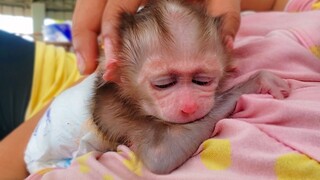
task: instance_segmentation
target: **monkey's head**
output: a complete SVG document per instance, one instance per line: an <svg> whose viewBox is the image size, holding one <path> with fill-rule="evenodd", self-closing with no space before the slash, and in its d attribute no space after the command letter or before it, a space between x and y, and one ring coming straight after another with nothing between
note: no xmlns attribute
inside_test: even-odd
<svg viewBox="0 0 320 180"><path fill-rule="evenodd" d="M187 123L202 118L211 110L214 105L214 97L218 87L225 75L226 70L230 63L229 56L228 56L220 38L220 19L207 16L203 8L198 8L180 1L169 1L165 3L162 1L153 1L135 15L123 15L122 22L119 32L120 39L118 51L115 60L108 62L106 66L109 75L106 80L115 82L123 89L123 93L136 99L143 112L149 115L152 115L169 122L180 123Z"/></svg>

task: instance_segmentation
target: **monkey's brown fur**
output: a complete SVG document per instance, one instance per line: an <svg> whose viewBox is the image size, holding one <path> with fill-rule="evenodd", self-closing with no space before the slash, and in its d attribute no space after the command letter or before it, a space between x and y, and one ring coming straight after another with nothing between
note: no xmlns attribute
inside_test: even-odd
<svg viewBox="0 0 320 180"><path fill-rule="evenodd" d="M199 40L202 47L194 47L202 51L208 51L208 48L215 49L222 58L225 69L229 66L230 62L229 57L221 44L221 40L219 34L220 19L207 16L203 7L190 4L180 0L154 1L147 4L141 11L134 15L126 14L122 15L119 31L120 38L117 56L120 61L119 69L119 73L123 82L120 88L118 84L111 82L104 83L100 75L98 76L96 84L97 89L94 95L92 111L93 121L97 125L98 131L102 133L104 138L112 144L111 149L115 149L116 145L121 144L127 144L131 141L128 138L131 132L149 134L144 131L151 127L157 127L159 132L162 126L170 126L170 123L166 123L151 115L144 112L139 103L141 99L148 99L137 84L135 79L149 51L152 51L158 47L147 46L151 44L156 46L160 44L162 47L171 48L174 44L170 28L170 23L174 23L171 12L168 8L168 3L172 3L179 6L183 6L184 10L181 14L177 14L177 18L185 20L194 21L194 24L199 26L200 31L199 36Z"/></svg>
<svg viewBox="0 0 320 180"><path fill-rule="evenodd" d="M170 123L146 112L141 105L141 101L151 101L141 88L137 82L139 72L145 60L151 52L160 49L164 51L174 48L175 42L170 27L170 23L174 23L175 18L186 23L193 23L199 31L198 38L199 44L195 48L200 54L206 51L214 50L221 62L223 75L219 80L219 84L221 85L232 63L228 54L221 41L220 34L221 19L207 16L203 8L194 6L179 0L159 0L157 1L152 1L143 9L135 15L123 15L119 31L120 39L116 54L116 58L119 60L117 76L120 76L121 83L113 82L104 82L102 75L104 71L103 67L99 70L95 86L96 90L92 99L92 118L96 128L108 145L109 150L115 150L118 144L124 144L130 147L142 161L147 168L155 173L168 173L178 167L190 157L204 140L210 137L216 122L221 119L230 115L233 110L237 100L241 94L248 93L256 93L263 86L267 86L267 88L278 88L271 83L264 85L263 78L274 80L276 77L261 73L253 77L247 81L225 92L218 92L212 97L215 101L214 107L207 116L191 123L180 124ZM170 3L183 7L183 12L175 13L173 18L171 12L168 8Z"/></svg>

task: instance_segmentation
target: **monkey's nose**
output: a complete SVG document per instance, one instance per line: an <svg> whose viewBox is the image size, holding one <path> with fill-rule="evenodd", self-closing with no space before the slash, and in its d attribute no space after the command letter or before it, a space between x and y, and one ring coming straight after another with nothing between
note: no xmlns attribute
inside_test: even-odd
<svg viewBox="0 0 320 180"><path fill-rule="evenodd" d="M194 114L197 110L198 107L197 106L195 103L187 103L189 104L184 104L182 108L181 107L181 111L185 114L189 115Z"/></svg>

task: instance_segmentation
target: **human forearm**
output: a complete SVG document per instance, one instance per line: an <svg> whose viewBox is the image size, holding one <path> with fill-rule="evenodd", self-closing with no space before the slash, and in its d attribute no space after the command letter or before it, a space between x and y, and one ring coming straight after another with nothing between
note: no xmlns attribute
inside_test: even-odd
<svg viewBox="0 0 320 180"><path fill-rule="evenodd" d="M30 137L38 122L44 113L47 108L46 107L29 120L25 122L12 132L5 138L0 142L0 179L25 179L28 175L24 161L24 152Z"/></svg>

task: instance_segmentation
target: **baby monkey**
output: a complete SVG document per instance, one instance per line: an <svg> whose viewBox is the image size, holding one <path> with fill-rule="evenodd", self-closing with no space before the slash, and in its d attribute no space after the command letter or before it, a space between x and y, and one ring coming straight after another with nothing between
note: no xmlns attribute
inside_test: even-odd
<svg viewBox="0 0 320 180"><path fill-rule="evenodd" d="M178 0L159 0L150 2L137 13L133 15L126 14L122 16L119 32L120 42L113 60L101 63L96 82L95 94L92 99L92 119L98 130L107 144L110 150L114 150L120 144L124 144L130 147L150 171L161 174L170 172L178 167L195 153L200 144L210 137L217 121L229 116L232 112L240 95L247 93L258 93L262 91L269 92L276 98L283 98L289 94L289 88L285 81L268 72L261 72L254 75L246 81L222 93L221 87L232 65L232 62L221 40L221 18L209 17L203 7ZM105 80L101 77L105 72Z"/></svg>

